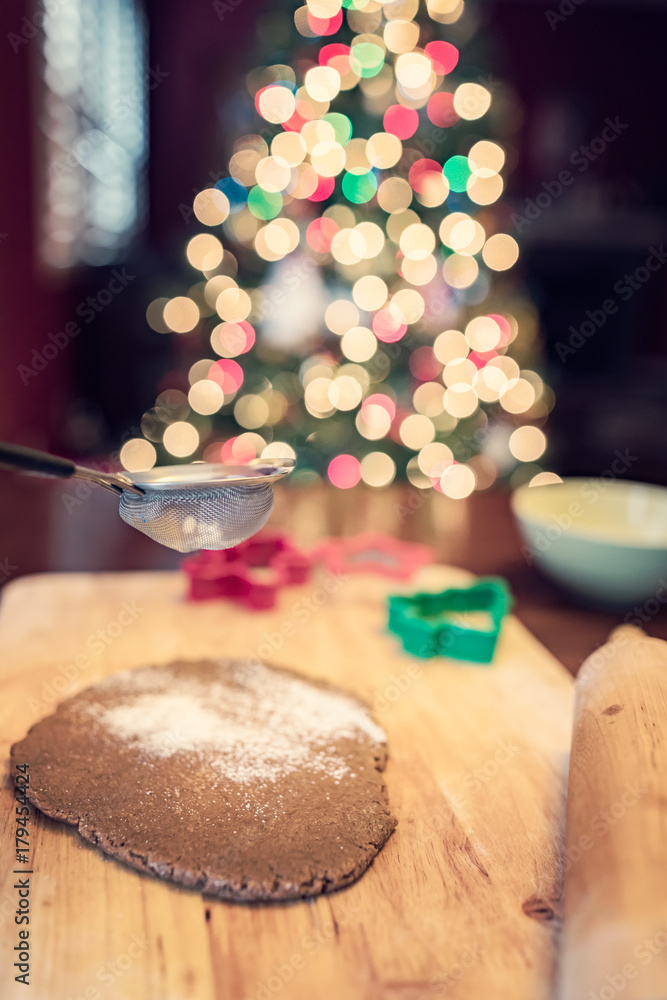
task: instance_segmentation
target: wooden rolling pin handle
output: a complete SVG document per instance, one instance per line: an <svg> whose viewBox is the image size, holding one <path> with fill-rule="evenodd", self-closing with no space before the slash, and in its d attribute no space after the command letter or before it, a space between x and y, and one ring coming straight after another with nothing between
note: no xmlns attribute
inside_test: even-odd
<svg viewBox="0 0 667 1000"><path fill-rule="evenodd" d="M662 1000L667 997L667 643L647 636L634 626L621 626L583 665L577 680L567 806L563 943L559 979L558 1000Z"/></svg>

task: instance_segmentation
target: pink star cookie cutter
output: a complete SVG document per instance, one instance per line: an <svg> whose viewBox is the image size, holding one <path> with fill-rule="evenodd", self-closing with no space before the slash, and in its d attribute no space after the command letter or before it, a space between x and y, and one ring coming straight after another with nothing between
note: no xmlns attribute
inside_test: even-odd
<svg viewBox="0 0 667 1000"><path fill-rule="evenodd" d="M408 580L422 567L435 561L435 551L428 546L399 540L389 535L378 533L364 533L359 535L328 538L314 549L314 557L322 561L328 570L334 575L354 573L373 573L393 579Z"/></svg>

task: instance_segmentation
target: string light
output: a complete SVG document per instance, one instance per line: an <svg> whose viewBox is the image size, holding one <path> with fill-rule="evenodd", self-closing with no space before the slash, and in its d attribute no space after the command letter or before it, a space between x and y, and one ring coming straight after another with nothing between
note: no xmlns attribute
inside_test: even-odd
<svg viewBox="0 0 667 1000"><path fill-rule="evenodd" d="M176 460L200 455L213 462L297 456L342 490L363 483L378 490L404 474L413 485L459 500L494 483L499 471L491 451L456 462L453 432L474 452L493 420L506 424L505 449L529 477L548 446L541 425L553 403L553 395L534 371L519 368L536 336L531 308L503 283L503 273L516 265L519 249L496 205L503 192L507 151L498 140L483 137L494 96L452 42L436 37L465 16L465 0L429 0L421 13L418 0L308 0L294 11L293 26L302 48L290 64L269 61L245 78L256 116L234 144L227 174L195 194L192 212L204 231L191 236L184 251L188 265L199 273L196 285L191 276L184 293L155 297L146 310L147 324L158 334L192 334L181 343L189 349L200 336L205 358L188 358L187 396L180 389L164 391L142 421L143 436L126 443L120 457L127 470L151 468L161 447ZM537 486L558 480L552 473L536 472L530 481ZM264 270L266 277L253 285L248 275ZM508 100L504 94L495 115L502 116ZM426 124L428 143L419 132Z"/></svg>
<svg viewBox="0 0 667 1000"><path fill-rule="evenodd" d="M124 469L130 472L135 472L146 471L150 469L156 464L157 454L155 447L149 441L139 438L133 438L126 442L122 447L120 453L120 461Z"/></svg>
<svg viewBox="0 0 667 1000"><path fill-rule="evenodd" d="M196 429L192 424L182 421L176 421L168 426L165 430L163 440L164 446L169 453L175 457L182 458L192 455L196 450L199 444L199 435Z"/></svg>

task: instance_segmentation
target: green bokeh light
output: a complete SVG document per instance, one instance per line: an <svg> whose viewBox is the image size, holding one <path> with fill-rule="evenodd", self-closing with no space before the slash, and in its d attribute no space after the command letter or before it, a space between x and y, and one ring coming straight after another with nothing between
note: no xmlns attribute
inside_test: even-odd
<svg viewBox="0 0 667 1000"><path fill-rule="evenodd" d="M348 142L352 135L353 128L352 123L346 115L339 113L332 112L322 116L322 120L330 123L334 130L336 141L342 145L344 145Z"/></svg>
<svg viewBox="0 0 667 1000"><path fill-rule="evenodd" d="M280 212L282 208L283 202L282 196L278 193L273 193L265 191L258 184L251 189L248 195L248 208L255 217L264 220L269 220L275 218Z"/></svg>
<svg viewBox="0 0 667 1000"><path fill-rule="evenodd" d="M364 78L369 78L378 74L384 64L384 52L380 47L370 42L361 42L351 47L350 60L351 69L358 75Z"/></svg>
<svg viewBox="0 0 667 1000"><path fill-rule="evenodd" d="M354 204L362 204L367 202L373 197L377 190L378 184L374 171L370 171L365 173L356 173L346 172L342 180L342 191L347 200Z"/></svg>
<svg viewBox="0 0 667 1000"><path fill-rule="evenodd" d="M454 192L461 193L466 191L467 182L472 173L467 157L460 155L456 155L447 160L443 167L443 173L449 183L450 189Z"/></svg>

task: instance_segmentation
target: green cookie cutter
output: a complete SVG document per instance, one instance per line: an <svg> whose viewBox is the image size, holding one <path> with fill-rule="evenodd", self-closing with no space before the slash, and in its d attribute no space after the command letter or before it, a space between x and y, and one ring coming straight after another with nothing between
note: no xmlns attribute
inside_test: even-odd
<svg viewBox="0 0 667 1000"><path fill-rule="evenodd" d="M421 592L410 595L395 595L388 598L388 630L399 637L406 652L418 657L427 658L439 655L479 663L490 663L493 657L503 618L511 608L512 596L506 581L499 577L483 577L468 587L451 588L435 593Z"/></svg>

